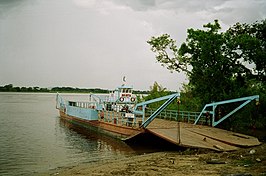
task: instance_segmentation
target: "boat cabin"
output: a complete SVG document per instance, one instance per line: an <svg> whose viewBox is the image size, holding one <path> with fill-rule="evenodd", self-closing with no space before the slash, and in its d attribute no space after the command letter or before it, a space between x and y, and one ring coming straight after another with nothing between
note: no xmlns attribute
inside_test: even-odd
<svg viewBox="0 0 266 176"><path fill-rule="evenodd" d="M123 84L124 85L118 86L116 90L110 91L109 96L109 102L114 103L128 104L132 104L136 103L136 97L137 96L133 95L133 88L132 86L128 86Z"/></svg>

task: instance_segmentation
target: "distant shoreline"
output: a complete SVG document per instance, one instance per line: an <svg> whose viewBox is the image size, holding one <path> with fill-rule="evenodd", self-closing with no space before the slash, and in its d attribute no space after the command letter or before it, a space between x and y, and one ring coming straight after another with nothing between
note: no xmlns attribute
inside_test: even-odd
<svg viewBox="0 0 266 176"><path fill-rule="evenodd" d="M64 87L60 87L46 88L42 88L37 86L33 87L14 87L13 84L7 84L9 85L1 86L0 87L0 92L17 92L36 93L75 93L108 93L111 91L107 89L93 88L82 88ZM137 94L148 94L149 92L150 91L146 91L136 90L132 93Z"/></svg>

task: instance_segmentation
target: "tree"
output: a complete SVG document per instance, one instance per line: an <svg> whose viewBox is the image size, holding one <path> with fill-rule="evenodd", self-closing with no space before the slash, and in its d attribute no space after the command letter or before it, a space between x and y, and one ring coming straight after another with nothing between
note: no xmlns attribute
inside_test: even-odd
<svg viewBox="0 0 266 176"><path fill-rule="evenodd" d="M186 73L190 73L191 72L187 69L187 65L186 61L178 57L178 51L175 40L171 39L169 34L164 34L158 37L152 37L147 43L151 45L151 50L156 53L156 58L158 62L162 64L162 66L166 66L170 71L175 71L180 72L182 71Z"/></svg>
<svg viewBox="0 0 266 176"><path fill-rule="evenodd" d="M148 96L144 97L144 101L152 100L153 99L168 95L171 93L165 88L161 85L155 81L153 85L153 86L150 87L150 91ZM157 108L163 104L163 102L156 102L151 104L148 106L151 108Z"/></svg>
<svg viewBox="0 0 266 176"><path fill-rule="evenodd" d="M192 87L194 95L199 96L204 103L208 103L212 101L217 101L223 99L231 90L231 78L233 75L232 68L235 68L235 61L225 56L222 51L226 49L225 44L225 39L223 33L218 33L221 28L217 20L213 24L209 23L203 26L206 30L200 30L188 29L188 37L186 43L182 44L179 50L179 57L181 58L191 65L192 69L191 73L189 76L190 83Z"/></svg>
<svg viewBox="0 0 266 176"><path fill-rule="evenodd" d="M170 38L170 35L164 34L158 37L153 37L148 42L151 46L151 50L156 53L156 58L158 62L167 67L170 71L185 72L189 79L189 84L193 95L199 97L202 101L202 103L208 103L213 101L217 101L230 98L234 98L247 95L246 91L249 84L247 79L255 75L246 65L246 60L251 64L255 64L258 78L262 79L265 75L265 38L265 22L251 25L237 25L225 32L219 32L221 27L217 19L214 23L210 23L203 25L204 29L188 29L188 35L186 40L178 50L174 40Z"/></svg>
<svg viewBox="0 0 266 176"><path fill-rule="evenodd" d="M202 26L208 30L200 30L188 29L188 36L186 42L182 44L178 51L173 39L170 39L170 35L163 35L157 38L152 38L148 43L152 46L152 50L156 52L156 56L157 60L164 65L166 65L169 70L174 71L185 71L188 76L190 82L188 83L190 84L194 94L202 99L204 103L211 101L218 101L221 97L219 91L223 92L227 90L230 84L230 79L223 79L226 78L230 78L233 74L228 70L230 70L232 62L225 59L222 54L221 50L225 42L222 34L218 33L220 26L217 20L212 25L210 22L209 24ZM190 66L190 70L186 69ZM172 54L172 57L168 56ZM171 51L173 53L168 53Z"/></svg>
<svg viewBox="0 0 266 176"><path fill-rule="evenodd" d="M151 85L150 88L149 95L145 97L145 101L161 97L169 94L169 91L157 82L155 81L152 87Z"/></svg>
<svg viewBox="0 0 266 176"><path fill-rule="evenodd" d="M13 84L7 84L9 85L5 85L4 88L5 91L12 91L13 88Z"/></svg>
<svg viewBox="0 0 266 176"><path fill-rule="evenodd" d="M171 71L184 72L187 74L189 81L185 95L196 97L200 100L202 105L215 101L236 98L258 93L265 98L266 62L266 20L250 24L243 24L237 23L225 32L220 32L221 27L217 19L214 22L203 25L204 29L187 29L188 37L178 50L175 42L168 34L164 34L158 37L153 37L147 42L151 45L151 49L156 55L156 60ZM265 117L265 110L263 111L261 107L265 107L265 100L258 109L259 113Z"/></svg>
<svg viewBox="0 0 266 176"><path fill-rule="evenodd" d="M249 78L253 78L259 81L265 82L266 80L266 19L260 22L256 22L252 24L243 24L237 23L228 29L227 32L231 37L230 40L233 40L235 43L235 48L234 48L238 53L239 57L243 59L243 61L247 62L252 65L254 65L254 67L250 68L246 67L249 64L245 64L246 69L251 73Z"/></svg>

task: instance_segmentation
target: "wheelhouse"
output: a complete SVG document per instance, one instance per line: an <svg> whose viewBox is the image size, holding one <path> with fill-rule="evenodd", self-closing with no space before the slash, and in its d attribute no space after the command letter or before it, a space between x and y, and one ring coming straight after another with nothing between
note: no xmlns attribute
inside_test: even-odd
<svg viewBox="0 0 266 176"><path fill-rule="evenodd" d="M110 90L109 97L109 101L115 103L119 103L132 104L136 103L136 97L133 93L133 87L131 86L126 85L122 85L118 87L116 88L118 89L111 91Z"/></svg>

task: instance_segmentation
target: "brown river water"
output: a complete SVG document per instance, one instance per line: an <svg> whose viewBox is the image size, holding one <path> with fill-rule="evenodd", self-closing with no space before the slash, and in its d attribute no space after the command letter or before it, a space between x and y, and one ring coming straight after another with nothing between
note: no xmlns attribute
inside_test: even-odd
<svg viewBox="0 0 266 176"><path fill-rule="evenodd" d="M11 175L33 175L62 167L69 167L92 162L103 160L127 157L153 151L153 149L148 149L144 147L134 148L118 140L89 131L85 131L78 127L61 120L55 107L55 100L56 94L22 93L0 93L0 176ZM62 94L65 98L73 100L86 100L89 95L75 94Z"/></svg>

